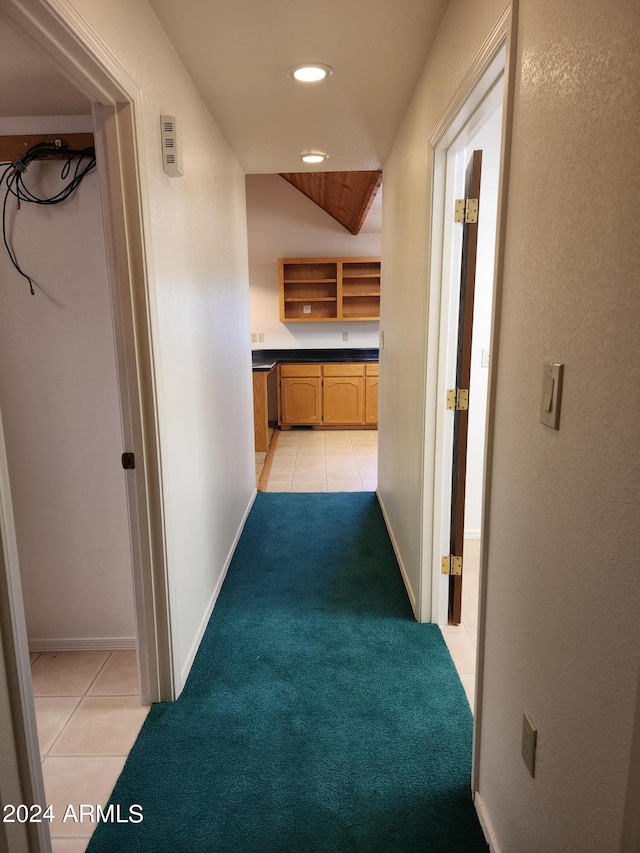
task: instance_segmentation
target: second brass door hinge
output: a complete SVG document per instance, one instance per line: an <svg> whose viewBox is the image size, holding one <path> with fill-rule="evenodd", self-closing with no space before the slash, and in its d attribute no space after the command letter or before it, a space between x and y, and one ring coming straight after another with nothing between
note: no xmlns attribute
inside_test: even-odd
<svg viewBox="0 0 640 853"><path fill-rule="evenodd" d="M454 575L458 576L462 574L462 556L448 555L441 558L441 573L445 575Z"/></svg>
<svg viewBox="0 0 640 853"><path fill-rule="evenodd" d="M447 404L446 406L447 410L462 411L468 410L469 396L469 389L451 389L447 391Z"/></svg>
<svg viewBox="0 0 640 853"><path fill-rule="evenodd" d="M477 223L478 219L478 199L466 198L462 199L456 200L455 205L455 210L454 221L457 223Z"/></svg>

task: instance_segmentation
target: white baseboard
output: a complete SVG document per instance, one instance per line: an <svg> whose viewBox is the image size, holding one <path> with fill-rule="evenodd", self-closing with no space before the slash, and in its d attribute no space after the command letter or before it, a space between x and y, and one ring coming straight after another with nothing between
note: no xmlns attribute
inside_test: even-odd
<svg viewBox="0 0 640 853"><path fill-rule="evenodd" d="M110 651L135 650L137 645L135 637L106 637L102 638L67 638L45 639L30 639L28 643L30 652L60 652L83 651Z"/></svg>
<svg viewBox="0 0 640 853"><path fill-rule="evenodd" d="M474 797L474 803L485 838L490 848L490 853L501 853L492 824L490 817L488 813L482 797L479 792L475 792Z"/></svg>
<svg viewBox="0 0 640 853"><path fill-rule="evenodd" d="M226 577L233 556L247 519L257 495L257 489L255 489L248 504L223 566L220 576L213 590L203 617L197 631L184 664L180 671L180 684L176 684L176 700L181 694L213 611L223 583Z"/></svg>
<svg viewBox="0 0 640 853"><path fill-rule="evenodd" d="M379 504L381 508L387 529L401 573L414 615L417 621L419 621L419 617L417 609L417 601L415 593L412 588L408 575L404 566L400 552L391 527L390 522L384 504L383 500L379 492L376 492Z"/></svg>
<svg viewBox="0 0 640 853"><path fill-rule="evenodd" d="M464 534L464 539L481 540L481 529L466 529L465 527Z"/></svg>

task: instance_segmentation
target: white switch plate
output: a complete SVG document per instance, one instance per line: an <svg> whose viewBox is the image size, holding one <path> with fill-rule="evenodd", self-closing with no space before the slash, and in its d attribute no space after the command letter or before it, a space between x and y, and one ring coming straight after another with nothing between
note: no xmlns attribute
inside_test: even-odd
<svg viewBox="0 0 640 853"><path fill-rule="evenodd" d="M251 333L251 342L253 343L257 342L257 334L255 333Z"/></svg>
<svg viewBox="0 0 640 853"><path fill-rule="evenodd" d="M532 777L535 777L535 759L537 740L537 730L533 722L525 710L523 716L522 736L521 753L527 767Z"/></svg>
<svg viewBox="0 0 640 853"><path fill-rule="evenodd" d="M490 353L489 348L483 348L481 351L481 367L485 368L489 366Z"/></svg>
<svg viewBox="0 0 640 853"><path fill-rule="evenodd" d="M348 332L344 332L343 331L342 336L343 341L348 341L349 335L349 333Z"/></svg>
<svg viewBox="0 0 640 853"><path fill-rule="evenodd" d="M258 342L264 342L264 333L258 333Z"/></svg>
<svg viewBox="0 0 640 853"><path fill-rule="evenodd" d="M559 430L559 424L564 364L555 363L545 363L543 366L542 398L540 412L540 422L550 427L555 430Z"/></svg>

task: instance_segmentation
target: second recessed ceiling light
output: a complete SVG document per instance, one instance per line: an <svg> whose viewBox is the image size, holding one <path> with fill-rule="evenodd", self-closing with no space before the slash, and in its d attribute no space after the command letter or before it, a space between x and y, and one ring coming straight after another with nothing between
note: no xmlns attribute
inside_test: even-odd
<svg viewBox="0 0 640 853"><path fill-rule="evenodd" d="M328 155L323 153L317 152L310 152L303 154L299 155L300 159L306 163L315 164L323 162L324 160L328 158Z"/></svg>
<svg viewBox="0 0 640 853"><path fill-rule="evenodd" d="M320 63L307 63L293 66L286 71L288 75L301 82L318 82L332 75L334 70L328 65Z"/></svg>

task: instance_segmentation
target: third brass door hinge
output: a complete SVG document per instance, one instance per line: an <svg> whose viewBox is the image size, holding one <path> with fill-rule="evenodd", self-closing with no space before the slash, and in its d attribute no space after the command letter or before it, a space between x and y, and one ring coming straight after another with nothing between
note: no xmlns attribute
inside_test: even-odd
<svg viewBox="0 0 640 853"><path fill-rule="evenodd" d="M454 221L457 223L477 223L478 219L478 199L467 198L469 199L460 199L455 201L455 212Z"/></svg>
<svg viewBox="0 0 640 853"><path fill-rule="evenodd" d="M441 558L441 573L445 575L456 575L458 576L462 574L462 556L448 555Z"/></svg>
<svg viewBox="0 0 640 853"><path fill-rule="evenodd" d="M447 402L446 406L447 410L462 411L468 410L469 393L469 389L451 389L447 391Z"/></svg>

